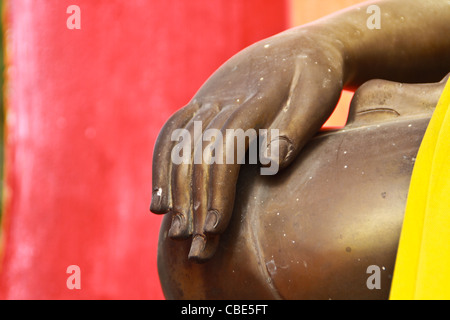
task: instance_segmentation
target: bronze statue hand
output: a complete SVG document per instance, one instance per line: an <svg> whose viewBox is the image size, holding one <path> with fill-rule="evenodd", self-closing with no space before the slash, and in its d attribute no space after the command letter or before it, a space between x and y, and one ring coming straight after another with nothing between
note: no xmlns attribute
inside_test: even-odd
<svg viewBox="0 0 450 320"><path fill-rule="evenodd" d="M169 236L174 239L185 239L193 236L189 258L199 262L209 259L215 252L220 234L226 229L233 210L235 191L240 165L233 155L234 161L212 162L207 160L216 157L208 150L209 140L195 136L195 131L201 127L203 133L208 129L216 129L223 133L223 143L218 146L225 160L228 155L237 153L237 145L226 138L226 129L256 130L263 129L278 129L278 135L268 137L269 150L279 150L279 152L266 153L266 158L281 168L288 165L311 136L315 134L330 115L338 101L343 87L343 70L342 44L308 28L290 30L257 43L240 52L229 60L210 77L188 105L173 115L162 128L155 147L153 162L153 190L151 211L160 214L171 212L173 216ZM172 141L177 129L184 129L182 142L189 144L189 161L175 163L173 157L174 147L180 146L179 141ZM245 148L250 147L247 140ZM178 155L180 150L175 150Z"/></svg>
<svg viewBox="0 0 450 320"><path fill-rule="evenodd" d="M234 143L228 143L226 136L221 143L205 132L215 129L224 136L227 129L242 130L278 129L278 134L269 135L270 158L282 168L289 164L312 135L318 130L334 109L343 87L356 88L367 80L376 78L402 82L437 82L448 72L450 65L448 51L450 47L450 38L441 36L449 30L448 17L450 12L447 0L414 1L404 0L385 0L364 3L299 28L289 30L257 43L242 51L228 61L212 75L187 106L172 116L162 129L155 146L153 164L153 190L151 210L156 213L172 213L173 219L169 234L171 238L193 238L189 257L194 261L204 261L211 257L216 250L219 234L225 230L233 210L236 183L240 166L237 161L220 164L210 160L225 159L235 151ZM383 20L380 29L367 28L368 10L375 3ZM174 161L172 155L181 153L184 161ZM174 133L178 140L173 142Z"/></svg>
<svg viewBox="0 0 450 320"><path fill-rule="evenodd" d="M289 30L257 43L238 53L217 70L203 86L188 105L172 116L162 129L155 146L153 164L153 190L151 210L156 213L172 213L173 219L169 234L172 239L193 237L189 258L198 261L205 261L213 255L217 247L219 234L225 230L233 210L236 183L240 166L237 161L220 164L209 160L224 158L236 151L233 143L228 143L226 136L222 142L214 140L214 136L195 136L196 131L206 132L212 128L224 135L227 129L242 130L275 129L279 130L278 134L269 134L270 160L282 168L290 163L310 137L315 134L334 109L343 87L353 89L370 79L383 79L401 82L438 82L450 69L450 38L441 36L448 33L449 5L447 0L412 1L406 0L384 0L366 2L299 28ZM376 4L379 9L380 29L368 28L368 8ZM184 161L174 163L173 154L180 154L181 149ZM173 133L178 131L180 141L173 141Z"/></svg>
<svg viewBox="0 0 450 320"><path fill-rule="evenodd" d="M398 238L413 161L434 106L446 82L437 83L450 71L450 9L449 0L370 0L296 29L290 30L255 44L234 56L212 75L187 106L172 116L162 129L154 150L152 212L171 213L163 219L158 250L158 270L165 295L169 298L196 299L248 298L277 299L383 298L389 294L389 276L381 290L366 290L367 265L378 260L388 270L393 270ZM266 156L280 168L288 166L302 148L304 152L287 170L272 179L254 177L256 168L244 167L237 183L240 167L236 154L240 149L227 134L227 129L244 131L266 129L269 145L260 145L263 155L259 162L265 165ZM334 109L342 89L357 89L351 105L348 128L352 129L319 136L304 147ZM345 138L345 149L356 156L340 161L338 155ZM245 143L250 161L254 143ZM190 263L209 260L216 251L216 256L205 265ZM374 29L369 22L376 17L380 21ZM192 239L192 243L171 241L171 239ZM379 197L374 197L374 184L379 186ZM305 175L313 167L315 177ZM221 165L217 160L235 160ZM221 246L217 247L222 232Z"/></svg>

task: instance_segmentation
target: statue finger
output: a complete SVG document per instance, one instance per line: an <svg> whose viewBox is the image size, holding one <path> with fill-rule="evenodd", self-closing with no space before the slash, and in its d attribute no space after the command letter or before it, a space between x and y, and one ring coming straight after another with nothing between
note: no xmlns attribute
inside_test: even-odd
<svg viewBox="0 0 450 320"><path fill-rule="evenodd" d="M216 157L218 153L223 160L222 163L212 163L210 167L208 208L207 215L203 227L205 233L210 234L220 234L225 230L229 223L233 209L237 182L239 174L240 166L245 163L258 163L259 152L258 151L258 139L261 131L267 131L260 128L265 128L277 114L280 107L270 101L262 101L257 99L253 99L242 106L231 115L223 125L221 131L223 138L214 145Z"/></svg>
<svg viewBox="0 0 450 320"><path fill-rule="evenodd" d="M326 78L319 79L306 75L304 76L299 76L291 85L289 96L281 111L269 127L268 134L268 143L264 155L267 163L278 163L276 167L282 169L291 163L303 147L320 129L332 113L339 100L342 90L341 83L335 82ZM309 80L302 81L303 77Z"/></svg>
<svg viewBox="0 0 450 320"><path fill-rule="evenodd" d="M234 111L234 106L223 107L220 113L215 116L208 125L203 127L201 138L196 140L195 147L193 165L193 181L191 188L193 192L193 240L191 245L191 249L189 253L189 259L199 262L207 261L215 253L218 242L218 237L214 236L208 236L204 233L203 228L207 213L209 193L209 184L210 182L209 175L211 163L217 161L222 161L218 158L213 158L219 154L213 155L210 148L221 135L219 128L221 128L229 117Z"/></svg>
<svg viewBox="0 0 450 320"><path fill-rule="evenodd" d="M189 122L185 128L175 129L173 138L179 142L173 148L171 154L172 172L171 176L172 208L173 218L171 227L169 230L169 237L176 239L182 239L192 235L193 229L192 183L194 156L194 146L201 139L204 128L214 117L218 111L218 107L211 107L207 106L199 111Z"/></svg>
<svg viewBox="0 0 450 320"><path fill-rule="evenodd" d="M150 209L153 213L162 214L169 212L171 207L171 195L170 186L172 166L171 156L174 143L171 139L173 131L179 128L183 128L192 118L195 113L199 110L199 105L195 104L190 104L173 114L161 130L156 141L153 154L152 169L152 197Z"/></svg>

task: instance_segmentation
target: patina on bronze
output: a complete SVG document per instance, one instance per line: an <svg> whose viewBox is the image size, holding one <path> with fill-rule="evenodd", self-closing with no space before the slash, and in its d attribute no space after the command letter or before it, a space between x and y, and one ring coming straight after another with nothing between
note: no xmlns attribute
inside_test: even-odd
<svg viewBox="0 0 450 320"><path fill-rule="evenodd" d="M371 81L361 88L355 96L348 124L343 130L321 133L311 140L291 166L277 176L260 176L258 166L243 165L238 183L235 206L229 227L222 237L217 251L211 260L201 264L186 259L190 249L189 241L174 241L167 236L173 215L166 215L161 230L158 254L158 267L165 296L170 299L387 299L389 293L410 178L419 146L444 84L411 85L381 81ZM370 290L367 286L368 268L373 265L381 269L381 289Z"/></svg>
<svg viewBox="0 0 450 320"><path fill-rule="evenodd" d="M442 36L450 33L450 4L445 0L414 1L404 0L384 0L365 3L307 25L289 30L254 44L228 60L206 81L189 104L171 117L163 127L155 145L152 179L153 188L151 212L167 215L163 221L159 246L158 267L165 296L174 299L328 299L387 298L410 177L417 150L444 83L418 85L439 81L450 69L450 37ZM174 163L170 157L175 143L171 140L172 131L181 128L193 133L196 121L202 122L202 129L278 129L279 135L270 137L270 143L279 145L279 154L272 159L284 170L272 177L258 175L258 167L236 164ZM344 130L315 135L333 111L343 88L358 90L353 102L349 123ZM368 266L381 267L381 290L371 290L366 286ZM377 5L382 18L381 30L367 28L368 7ZM193 145L192 154L208 151L206 142ZM223 151L228 154L234 151L224 144Z"/></svg>

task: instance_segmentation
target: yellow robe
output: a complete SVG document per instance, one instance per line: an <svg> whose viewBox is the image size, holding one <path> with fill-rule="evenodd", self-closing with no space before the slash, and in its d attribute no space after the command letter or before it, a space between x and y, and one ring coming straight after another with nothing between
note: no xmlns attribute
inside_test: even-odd
<svg viewBox="0 0 450 320"><path fill-rule="evenodd" d="M428 127L420 148L412 176L404 220L400 239L390 296L391 300L436 299L450 299L450 79L445 88Z"/></svg>

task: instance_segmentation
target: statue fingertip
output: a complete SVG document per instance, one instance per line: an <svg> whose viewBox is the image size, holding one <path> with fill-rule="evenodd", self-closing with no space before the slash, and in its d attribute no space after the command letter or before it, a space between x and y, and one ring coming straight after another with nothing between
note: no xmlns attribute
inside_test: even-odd
<svg viewBox="0 0 450 320"><path fill-rule="evenodd" d="M271 141L267 147L265 151L264 156L268 159L271 161L266 165L268 165L273 162L277 162L279 168L283 168L289 164L293 158L294 150L294 146L291 140L284 136L279 136Z"/></svg>
<svg viewBox="0 0 450 320"><path fill-rule="evenodd" d="M180 213L177 213L173 215L171 226L168 232L169 237L172 239L184 239L188 238L189 234L189 231L186 222L186 216Z"/></svg>
<svg viewBox="0 0 450 320"><path fill-rule="evenodd" d="M216 229L219 223L220 219L220 214L218 210L212 209L213 210L209 210L206 218L204 227L204 231L208 233L212 233L216 232Z"/></svg>
<svg viewBox="0 0 450 320"><path fill-rule="evenodd" d="M191 246L188 257L189 259L190 260L198 263L203 262L202 255L203 252L206 246L206 237L202 235L195 235L192 241Z"/></svg>
<svg viewBox="0 0 450 320"><path fill-rule="evenodd" d="M170 211L170 208L167 202L166 196L162 194L162 189L160 188L155 188L152 193L152 198L150 206L150 211L156 214L164 214Z"/></svg>

